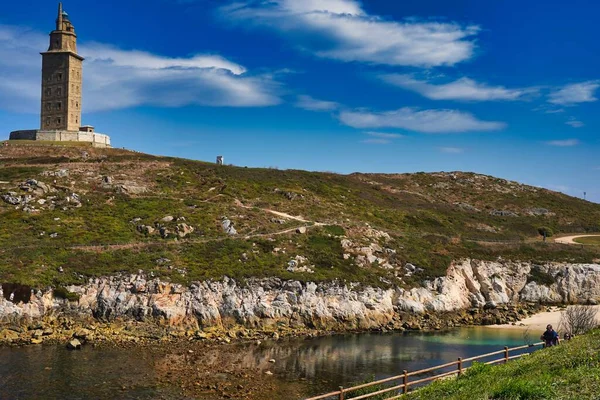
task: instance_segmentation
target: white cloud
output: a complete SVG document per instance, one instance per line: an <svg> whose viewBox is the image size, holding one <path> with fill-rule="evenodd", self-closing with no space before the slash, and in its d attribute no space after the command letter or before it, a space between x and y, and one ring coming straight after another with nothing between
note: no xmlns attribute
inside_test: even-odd
<svg viewBox="0 0 600 400"><path fill-rule="evenodd" d="M549 103L567 106L572 106L579 103L590 102L594 102L598 100L595 96L595 92L600 86L600 81L596 80L566 85L561 88L556 90L549 95Z"/></svg>
<svg viewBox="0 0 600 400"><path fill-rule="evenodd" d="M574 128L580 128L586 125L581 121L580 121L575 118L571 118L566 122L564 122L568 125L569 125Z"/></svg>
<svg viewBox="0 0 600 400"><path fill-rule="evenodd" d="M389 83L418 93L425 97L434 100L452 100L483 101L504 100L508 101L523 100L525 96L538 93L538 88L531 88L509 89L502 86L489 86L484 83L479 83L469 78L465 77L459 79L455 81L443 84L433 84L426 80L417 80L412 75L398 74L386 74L379 77Z"/></svg>
<svg viewBox="0 0 600 400"><path fill-rule="evenodd" d="M196 55L190 58L171 58L159 56L147 52L136 50L121 50L112 46L99 43L89 43L81 48L79 52L85 57L88 62L106 62L116 67L126 67L141 68L151 70L157 70L171 68L212 69L221 69L230 71L233 75L241 75L247 71L244 67L229 61L217 55Z"/></svg>
<svg viewBox="0 0 600 400"><path fill-rule="evenodd" d="M90 112L146 105L166 107L177 107L187 105L242 107L268 106L280 103L278 83L269 75L249 75L244 67L216 55L196 55L185 58L171 58L136 50L124 50L105 44L84 42L79 45L79 53L85 57L83 79L83 112ZM3 78L0 82L0 107L14 111L38 112L40 97L40 71L41 61L39 53L48 47L47 35L16 26L0 25L0 74Z"/></svg>
<svg viewBox="0 0 600 400"><path fill-rule="evenodd" d="M312 111L331 111L339 108L339 104L335 102L329 101L319 100L307 95L301 95L297 97L296 107Z"/></svg>
<svg viewBox="0 0 600 400"><path fill-rule="evenodd" d="M379 17L367 14L362 8L360 2L353 0L248 0L243 2L234 2L220 8L221 15L228 20L243 22L248 21L292 35L300 47L320 57L346 61L357 61L377 64L426 67L446 65L450 66L469 59L473 57L475 48L474 36L480 31L479 27L472 25L465 26L454 23L408 20L402 22L385 20Z"/></svg>
<svg viewBox="0 0 600 400"><path fill-rule="evenodd" d="M459 154L464 152L464 150L463 148L453 147L441 147L437 148L443 153L452 154Z"/></svg>
<svg viewBox="0 0 600 400"><path fill-rule="evenodd" d="M366 139L362 141L362 143L373 144L387 144L391 143L391 140L387 139L377 138L373 138L369 139Z"/></svg>
<svg viewBox="0 0 600 400"><path fill-rule="evenodd" d="M566 139L564 140L554 140L545 142L547 145L561 147L571 147L580 144L580 141L577 139Z"/></svg>
<svg viewBox="0 0 600 400"><path fill-rule="evenodd" d="M373 131L369 131L364 133L368 135L379 138L390 139L404 138L404 135L393 133L377 132Z"/></svg>
<svg viewBox="0 0 600 400"><path fill-rule="evenodd" d="M452 133L474 131L490 131L503 129L506 125L501 122L479 120L471 114L455 110L438 109L428 110L419 110L414 108L406 107L394 111L372 112L360 110L356 111L342 111L339 116L341 122L349 126L357 128L395 128L427 133Z"/></svg>
<svg viewBox="0 0 600 400"><path fill-rule="evenodd" d="M404 135L393 133L381 132L371 131L363 132L367 135L372 137L371 138L363 140L362 143L373 144L387 144L391 143L395 139L403 138Z"/></svg>

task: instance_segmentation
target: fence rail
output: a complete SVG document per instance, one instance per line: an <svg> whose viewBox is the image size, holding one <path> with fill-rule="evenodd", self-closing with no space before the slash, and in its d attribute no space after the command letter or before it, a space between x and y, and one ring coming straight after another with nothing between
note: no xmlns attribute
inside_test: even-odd
<svg viewBox="0 0 600 400"><path fill-rule="evenodd" d="M459 358L455 361L411 372L404 370L402 374L371 382L347 388L340 387L339 390L314 397L308 398L304 400L360 400L367 399L384 394L389 393L392 397L385 398L388 400L399 399L407 393L411 386L425 384L438 379L455 375L459 376L469 369L464 363L470 363L494 356L502 355L502 357L484 363L489 365L507 362L529 354L529 352L514 355L510 355L511 352L535 348L539 346L543 346L543 342L536 343L512 348L505 347L501 350L485 354L467 358ZM397 384L377 390L370 393L360 395L353 397L347 397L347 395L358 390L390 383L391 381ZM440 373L415 380L411 380L408 378L430 373L447 368L456 367L456 369Z"/></svg>

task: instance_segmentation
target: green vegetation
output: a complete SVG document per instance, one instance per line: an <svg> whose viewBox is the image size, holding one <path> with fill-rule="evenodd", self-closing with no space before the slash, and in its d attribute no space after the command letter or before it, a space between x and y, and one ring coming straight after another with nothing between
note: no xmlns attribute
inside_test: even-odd
<svg viewBox="0 0 600 400"><path fill-rule="evenodd" d="M539 228L558 233L600 231L600 205L554 192L473 173L361 174L344 175L302 171L219 166L203 162L155 156L116 149L101 149L86 147L12 142L0 148L0 196L10 192L32 195L29 212L0 200L0 281L28 284L35 288L46 285L61 286L80 282L92 276L143 270L181 283L199 279L274 277L316 281L340 280L381 285L400 284L410 286L444 274L452 260L464 258L495 260L501 257L508 260L589 262L600 257L600 249L593 246L570 246L540 241ZM23 191L20 186L29 178L50 184L52 192L42 194ZM356 251L372 245L380 247L376 255L379 260L358 265ZM139 232L138 225L156 227L156 223L171 231L167 238ZM395 272L408 262L420 267L418 272L400 282ZM229 237L220 226L223 215L231 219L239 235ZM305 270L290 273L288 263L297 256L306 257ZM184 222L195 230L184 238L176 236L177 225ZM64 200L74 192L81 198L80 206ZM542 283L548 279L534 271L529 279ZM303 221L278 216L272 211L303 217ZM133 186L144 189L136 194L122 189ZM342 248L341 240L348 239L352 248ZM160 222L164 216L176 217L173 222ZM305 234L294 233L298 227L308 227ZM395 268L380 268L385 260ZM54 174L60 170L68 170L68 176ZM102 177L111 177L108 185Z"/></svg>
<svg viewBox="0 0 600 400"><path fill-rule="evenodd" d="M588 245L600 245L600 236L588 236L586 237L582 237L574 239L575 242Z"/></svg>
<svg viewBox="0 0 600 400"><path fill-rule="evenodd" d="M538 227L538 232L541 236L546 237L552 237L554 234L553 230L551 228L545 227L540 227L539 229Z"/></svg>
<svg viewBox="0 0 600 400"><path fill-rule="evenodd" d="M494 399L498 400L593 399L598 398L598 388L600 388L600 330L595 330L588 334L577 337L571 341L563 343L559 346L537 351L531 355L504 365L492 366L477 363L461 378L435 382L408 395L406 400L429 399L441 399L456 400L468 398L474 400Z"/></svg>
<svg viewBox="0 0 600 400"><path fill-rule="evenodd" d="M73 301L78 301L80 297L77 293L70 292L65 288L60 286L53 289L53 296L57 298L68 299L66 300Z"/></svg>
<svg viewBox="0 0 600 400"><path fill-rule="evenodd" d="M548 273L543 271L538 267L534 266L531 270L527 280L527 283L531 282L535 282L540 285L545 285L549 286L555 283L556 281L554 277Z"/></svg>

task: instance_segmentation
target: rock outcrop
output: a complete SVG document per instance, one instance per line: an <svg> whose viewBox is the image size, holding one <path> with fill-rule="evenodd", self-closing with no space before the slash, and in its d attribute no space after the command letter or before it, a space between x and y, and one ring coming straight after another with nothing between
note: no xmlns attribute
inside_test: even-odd
<svg viewBox="0 0 600 400"><path fill-rule="evenodd" d="M106 320L123 317L141 320L159 319L174 325L192 325L201 327L242 325L255 328L279 325L328 329L373 329L387 326L401 313L440 313L477 308L491 309L517 302L563 303L594 302L600 298L600 265L555 263L540 265L522 262L494 261L466 260L452 264L445 276L426 283L423 287L408 289L396 288L384 289L351 284L302 282L277 279L250 279L243 285L227 277L219 281L196 282L187 286L151 279L143 274L91 279L87 285L66 288L80 297L77 302L54 298L51 291L32 291L29 303L12 303L7 293L0 293L0 318L28 317L36 318L68 309L83 316ZM536 282L535 277L542 273L546 278L543 283ZM534 267L537 274L531 274Z"/></svg>

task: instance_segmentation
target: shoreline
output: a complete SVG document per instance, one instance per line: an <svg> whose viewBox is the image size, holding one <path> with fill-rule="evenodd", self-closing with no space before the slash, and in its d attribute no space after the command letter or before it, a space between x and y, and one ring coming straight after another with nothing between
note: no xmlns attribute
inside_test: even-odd
<svg viewBox="0 0 600 400"><path fill-rule="evenodd" d="M487 325L486 328L517 330L534 330L543 333L547 325L551 324L555 330L561 334L565 333L560 331L560 321L562 312L567 308L554 306L547 311L543 311L527 317L513 324L507 324ZM600 323L600 305L596 305L594 306L590 306L595 308L597 312L596 320Z"/></svg>
<svg viewBox="0 0 600 400"><path fill-rule="evenodd" d="M66 344L73 339L78 339L83 344L92 344L107 343L117 345L142 345L154 343L194 342L219 343L223 344L258 341L288 337L310 337L373 332L431 332L469 326L494 326L493 323L516 323L523 318L545 311L547 307L538 304L523 303L503 306L492 309L477 308L457 310L453 312L415 314L404 312L397 313L390 319L377 327L361 328L351 324L344 326L338 321L331 321L330 326L310 327L306 325L286 326L274 324L252 327L236 324L201 327L182 324L171 324L161 319L141 321L122 317L111 321L101 321L88 316L68 315L48 315L38 319L26 319L0 322L0 346L21 346L47 344Z"/></svg>

